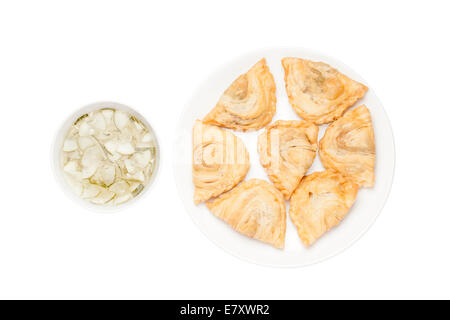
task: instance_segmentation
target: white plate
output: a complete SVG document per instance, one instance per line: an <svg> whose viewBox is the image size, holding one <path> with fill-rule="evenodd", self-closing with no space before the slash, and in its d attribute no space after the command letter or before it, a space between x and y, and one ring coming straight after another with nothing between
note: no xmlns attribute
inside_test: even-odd
<svg viewBox="0 0 450 320"><path fill-rule="evenodd" d="M222 66L211 74L200 86L186 106L178 127L178 133L174 148L174 173L179 194L187 211L200 229L210 240L229 253L250 262L265 265L284 267L295 267L309 265L333 256L347 248L363 235L374 222L387 200L392 183L395 163L395 152L393 136L389 120L381 103L375 94L373 88L356 73L340 61L307 49L293 48L274 48L259 51L244 55ZM281 59L288 56L299 57L327 63L354 79L367 85L369 90L363 99L357 102L355 106L366 104L371 112L375 134L376 149L376 185L370 189L364 188L359 191L356 202L349 213L339 226L332 229L308 249L301 242L294 226L287 216L286 246L284 250L276 249L268 245L246 237L236 232L228 225L211 214L204 204L194 205L193 200L194 187L192 181L191 169L192 159L191 132L195 120L203 118L215 105L222 93L240 74L244 73L261 58L265 57L276 82L277 90L277 111L273 121L281 119L299 119L290 105L285 91L284 76ZM259 178L270 181L260 164L257 149L257 137L264 129L255 132L245 133L232 131L243 140L250 154L251 167L246 179ZM318 155L308 173L324 170ZM320 126L319 139L322 137L327 125Z"/></svg>

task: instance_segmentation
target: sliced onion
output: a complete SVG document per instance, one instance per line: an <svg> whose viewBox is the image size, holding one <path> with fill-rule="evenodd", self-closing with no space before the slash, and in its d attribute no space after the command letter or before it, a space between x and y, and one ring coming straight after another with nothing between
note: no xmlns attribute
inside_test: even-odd
<svg viewBox="0 0 450 320"><path fill-rule="evenodd" d="M117 146L117 152L118 152L124 155L130 155L134 153L135 152L135 148L134 147L131 143L132 142L119 142Z"/></svg>
<svg viewBox="0 0 450 320"><path fill-rule="evenodd" d="M93 146L87 149L86 149L83 155L81 160L81 164L85 167L98 167L103 159L104 159L104 156L102 150L97 146Z"/></svg>
<svg viewBox="0 0 450 320"><path fill-rule="evenodd" d="M64 141L63 150L63 151L67 152L71 152L77 150L78 148L78 146L76 140L74 139L69 138Z"/></svg>
<svg viewBox="0 0 450 320"><path fill-rule="evenodd" d="M72 160L65 165L63 169L66 173L73 174L73 175L76 174L80 173L80 169L78 161Z"/></svg>
<svg viewBox="0 0 450 320"><path fill-rule="evenodd" d="M89 136L78 137L78 144L81 150L84 150L94 145L95 145L95 140Z"/></svg>
<svg viewBox="0 0 450 320"><path fill-rule="evenodd" d="M83 192L81 196L86 199L91 199L98 196L103 190L104 188L101 187L97 185L88 183L85 183L83 187Z"/></svg>
<svg viewBox="0 0 450 320"><path fill-rule="evenodd" d="M145 168L149 163L151 159L151 153L148 149L147 151L139 152L135 153L132 158L141 168Z"/></svg>
<svg viewBox="0 0 450 320"><path fill-rule="evenodd" d="M113 153L114 153L117 151L118 145L118 141L116 139L113 139L106 141L104 145L108 152Z"/></svg>
<svg viewBox="0 0 450 320"><path fill-rule="evenodd" d="M79 131L79 135L82 137L90 136L91 135L95 133L95 129L94 131L91 126L86 122L82 122L80 125Z"/></svg>
<svg viewBox="0 0 450 320"><path fill-rule="evenodd" d="M111 203L116 205L124 203L140 194L150 179L153 170L155 154L154 138L144 124L126 112L110 109L103 109L80 117L69 130L66 138L63 143L61 160L66 179L75 193L83 198L100 205Z"/></svg>
<svg viewBox="0 0 450 320"><path fill-rule="evenodd" d="M94 198L91 199L91 202L95 204L105 204L112 200L115 195L114 193L105 188L103 188L99 194Z"/></svg>
<svg viewBox="0 0 450 320"><path fill-rule="evenodd" d="M115 198L113 203L117 205L122 204L128 201L132 198L132 195L128 193L129 194L125 194Z"/></svg>
<svg viewBox="0 0 450 320"><path fill-rule="evenodd" d="M123 180L119 180L111 185L108 189L118 195L121 195L126 193L129 192L130 186L127 182Z"/></svg>
<svg viewBox="0 0 450 320"><path fill-rule="evenodd" d="M95 113L92 118L91 125L94 128L100 132L104 131L106 128L106 123L105 118L104 118L102 113Z"/></svg>
<svg viewBox="0 0 450 320"><path fill-rule="evenodd" d="M134 161L131 159L127 159L123 162L125 163L125 167L127 171L127 172L132 174L136 172L137 167L135 161Z"/></svg>
<svg viewBox="0 0 450 320"><path fill-rule="evenodd" d="M129 124L130 120L130 116L126 113L122 111L116 111L114 117L114 121L117 128L121 130L123 129Z"/></svg>

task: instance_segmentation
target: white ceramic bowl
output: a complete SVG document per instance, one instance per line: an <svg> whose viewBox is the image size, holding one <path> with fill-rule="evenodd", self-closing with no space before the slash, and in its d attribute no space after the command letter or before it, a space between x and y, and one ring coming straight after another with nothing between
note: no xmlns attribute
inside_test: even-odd
<svg viewBox="0 0 450 320"><path fill-rule="evenodd" d="M68 197L80 205L88 209L98 212L108 213L120 211L128 207L146 195L154 183L159 170L160 162L160 148L157 137L151 125L143 116L133 109L125 105L114 102L96 102L98 103L93 103L79 109L66 119L58 131L54 140L52 152L52 159L53 169L56 179L64 192ZM83 115L104 108L111 108L127 112L142 122L154 137L156 151L155 160L156 162L154 170L149 182L138 196L125 203L118 205L109 204L105 205L96 205L87 200L83 199L75 194L72 189L68 184L64 176L61 164L61 153L64 140L70 127L74 124L77 119Z"/></svg>

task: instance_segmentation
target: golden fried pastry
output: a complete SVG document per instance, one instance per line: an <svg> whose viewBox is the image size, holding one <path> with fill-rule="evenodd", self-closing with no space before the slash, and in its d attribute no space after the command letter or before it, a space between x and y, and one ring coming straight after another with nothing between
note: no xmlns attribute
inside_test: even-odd
<svg viewBox="0 0 450 320"><path fill-rule="evenodd" d="M238 77L224 93L215 107L203 120L206 123L242 131L257 130L267 125L271 120L276 110L276 86L272 75L270 72L265 59L263 59L258 62L246 73Z"/></svg>
<svg viewBox="0 0 450 320"><path fill-rule="evenodd" d="M375 178L374 170L375 162L375 150L374 133L370 113L365 105L360 106L347 112L339 119L329 126L320 142L319 153L321 161L325 168L329 169L333 169L341 173L362 187L373 187Z"/></svg>
<svg viewBox="0 0 450 320"><path fill-rule="evenodd" d="M289 213L292 221L296 226L298 231L299 236L304 244L308 246L312 245L315 241L331 228L339 224L347 214L354 202L358 192L358 186L340 174L329 170L321 172L316 172L304 178L292 196Z"/></svg>
<svg viewBox="0 0 450 320"><path fill-rule="evenodd" d="M193 131L193 181L195 186L194 201L196 204L206 201L223 193L231 189L244 179L250 167L248 153L242 140L230 132L215 126L205 124L198 120L195 123Z"/></svg>
<svg viewBox="0 0 450 320"><path fill-rule="evenodd" d="M288 201L292 194L312 164L316 155L317 145L318 127L309 122L303 121L283 121L281 120L269 125L263 133L258 138L258 150L260 157L260 162L265 169L270 179L274 184L283 194Z"/></svg>
<svg viewBox="0 0 450 320"><path fill-rule="evenodd" d="M290 103L297 114L304 119L319 125L331 122L338 118L359 99L363 97L367 90L366 86L351 79L325 63L306 60L298 58L285 58L281 60L285 71L285 84Z"/></svg>
<svg viewBox="0 0 450 320"><path fill-rule="evenodd" d="M278 248L284 248L286 225L286 216L285 201L282 194L273 185L263 180L257 179L253 179L244 182L229 192L210 202L205 203L213 214L227 223L237 231L247 236L272 245Z"/></svg>

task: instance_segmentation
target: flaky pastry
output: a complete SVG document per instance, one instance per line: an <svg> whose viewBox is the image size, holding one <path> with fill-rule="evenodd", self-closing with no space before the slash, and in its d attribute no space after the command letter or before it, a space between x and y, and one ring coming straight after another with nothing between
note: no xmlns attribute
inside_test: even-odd
<svg viewBox="0 0 450 320"><path fill-rule="evenodd" d="M325 168L329 169L333 169L341 173L362 187L373 187L375 178L374 169L376 157L375 152L374 132L371 119L370 112L364 104L358 107L345 113L344 116L337 120L328 127L323 137L320 141L319 153L321 161Z"/></svg>
<svg viewBox="0 0 450 320"><path fill-rule="evenodd" d="M196 120L193 130L193 182L195 186L194 201L196 204L206 201L223 193L231 189L244 179L250 167L248 153L242 140L230 132L215 126L205 124L198 120Z"/></svg>
<svg viewBox="0 0 450 320"><path fill-rule="evenodd" d="M283 194L288 201L293 192L297 187L303 177L312 164L316 155L317 145L318 127L309 122L297 120L287 121L280 120L268 126L264 132L258 138L258 150L260 157L260 161L270 179L274 184Z"/></svg>
<svg viewBox="0 0 450 320"><path fill-rule="evenodd" d="M285 84L290 103L297 114L304 119L320 125L331 122L338 118L350 107L356 103L356 101L364 96L367 90L366 86L349 78L327 64L298 58L285 58L281 60L285 71Z"/></svg>
<svg viewBox="0 0 450 320"><path fill-rule="evenodd" d="M338 225L347 214L354 202L358 192L358 186L340 174L329 170L321 172L316 172L304 178L292 196L291 200L289 213L292 221L297 228L299 236L303 243L307 246L311 245L326 232L331 228Z"/></svg>
<svg viewBox="0 0 450 320"><path fill-rule="evenodd" d="M238 77L223 94L214 108L203 120L206 123L242 131L257 130L267 125L271 120L276 110L276 86L272 75L270 72L265 59L261 59L246 73Z"/></svg>
<svg viewBox="0 0 450 320"><path fill-rule="evenodd" d="M263 180L257 179L253 179L244 182L232 190L216 199L206 203L207 206L214 215L223 220L237 231L247 236L272 245L278 248L284 248L286 225L286 216L285 201L282 194L271 184Z"/></svg>

